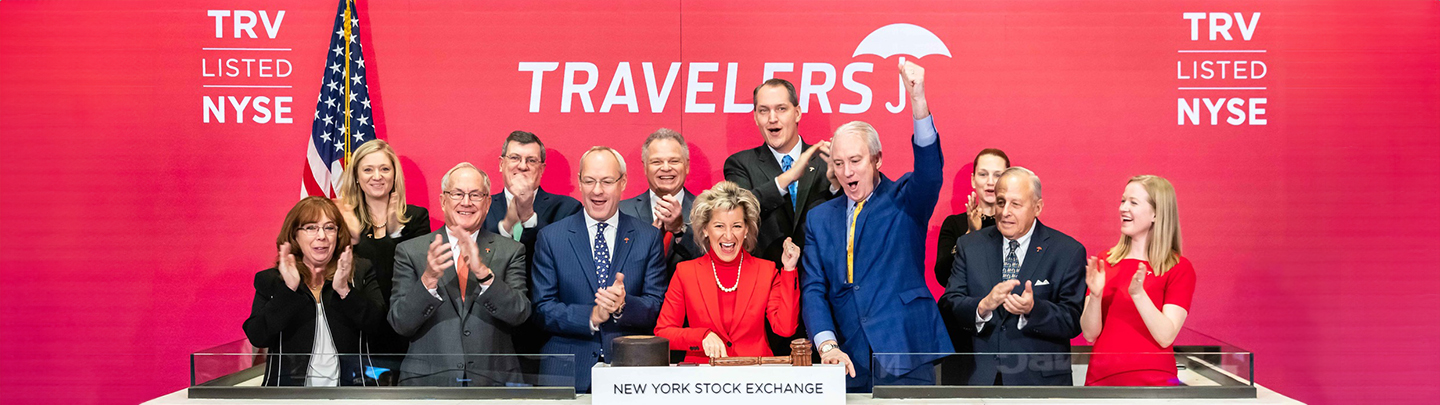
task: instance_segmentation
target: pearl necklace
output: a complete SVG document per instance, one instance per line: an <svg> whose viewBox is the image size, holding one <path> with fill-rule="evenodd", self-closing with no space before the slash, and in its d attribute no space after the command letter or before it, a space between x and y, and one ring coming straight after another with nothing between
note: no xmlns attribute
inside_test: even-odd
<svg viewBox="0 0 1440 405"><path fill-rule="evenodd" d="M743 251L739 258L740 262L737 266L737 271L736 280L733 287L725 288L718 277L718 272L713 259L711 261L712 271L715 276L715 280L718 288L725 292L733 292L738 289L738 285L740 280L740 272L743 268Z"/></svg>

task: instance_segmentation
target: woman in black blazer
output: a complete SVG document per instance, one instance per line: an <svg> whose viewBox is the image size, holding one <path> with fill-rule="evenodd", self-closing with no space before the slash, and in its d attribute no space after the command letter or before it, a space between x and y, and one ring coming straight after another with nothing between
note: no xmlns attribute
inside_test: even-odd
<svg viewBox="0 0 1440 405"><path fill-rule="evenodd" d="M431 229L427 209L405 203L405 179L396 154L384 140L372 140L363 144L353 152L351 164L343 171L336 203L355 243L354 255L371 261L384 306L387 310L392 290L395 251L398 244L412 238L430 233ZM388 322L381 322L374 331L374 338L368 340L367 352L381 355L374 358L382 368L395 369L408 349L408 339L396 333Z"/></svg>
<svg viewBox="0 0 1440 405"><path fill-rule="evenodd" d="M254 280L255 295L250 316L244 321L243 328L252 345L269 349L263 385L311 386L359 385L364 383L361 349L367 333L384 320L384 312L377 284L367 259L353 259L350 244L350 234L343 221L338 221L341 212L330 200L322 197L307 197L296 204L288 213L277 238L278 254L276 267L257 273Z"/></svg>

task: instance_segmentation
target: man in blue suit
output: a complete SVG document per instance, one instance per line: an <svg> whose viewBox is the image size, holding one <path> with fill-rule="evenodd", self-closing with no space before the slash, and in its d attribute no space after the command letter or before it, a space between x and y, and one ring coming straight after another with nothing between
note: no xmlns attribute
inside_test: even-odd
<svg viewBox="0 0 1440 405"><path fill-rule="evenodd" d="M913 107L915 171L894 182L880 174L881 148L875 128L863 122L850 122L838 128L832 141L830 163L846 198L835 198L810 210L807 220L803 259L802 316L825 364L845 364L848 373L847 392L869 392L873 381L883 384L934 385L933 359L920 356L880 356L871 369L871 353L950 353L954 350L925 281L925 233L943 182L943 156L924 94L924 70L915 64L902 62L899 69Z"/></svg>
<svg viewBox="0 0 1440 405"><path fill-rule="evenodd" d="M1073 385L1069 341L1081 333L1079 322L1086 288L1084 281L1085 248L1074 239L1041 223L1037 218L1043 207L1040 179L1032 172L1022 167L1012 167L1003 172L996 186L997 202L1001 209L996 225L958 237L955 259L941 306L952 313L959 324L973 338L975 353L1020 353L1012 354L963 356L958 360L973 364L970 375L962 377L971 385Z"/></svg>
<svg viewBox="0 0 1440 405"><path fill-rule="evenodd" d="M589 392L591 367L598 361L607 361L611 339L619 336L652 334L665 291L665 257L662 245L663 234L648 223L618 212L626 179L624 161L618 152L606 147L594 147L581 156L579 178L584 210L547 227L538 234L532 279L533 319L552 336L541 348L541 354L570 354L574 360L554 358L541 359L541 385L556 385L573 373L577 392Z"/></svg>

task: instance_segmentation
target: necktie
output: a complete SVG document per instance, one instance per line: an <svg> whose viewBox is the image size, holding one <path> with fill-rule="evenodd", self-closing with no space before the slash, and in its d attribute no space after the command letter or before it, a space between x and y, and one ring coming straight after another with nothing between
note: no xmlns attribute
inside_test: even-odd
<svg viewBox="0 0 1440 405"><path fill-rule="evenodd" d="M1017 258L1016 251L1019 246L1019 242L1015 240L1009 240L1009 251L1004 259L1003 266L1003 280L1012 280L1017 278L1020 265Z"/></svg>
<svg viewBox="0 0 1440 405"><path fill-rule="evenodd" d="M468 266L468 257L463 253L457 256L460 258L457 260L455 265L460 291L460 298L463 303L465 301L467 284L469 275ZM456 249L460 248L457 242Z"/></svg>
<svg viewBox="0 0 1440 405"><path fill-rule="evenodd" d="M515 241L519 242L521 240L522 232L524 231L524 227L523 222L517 222L510 231L511 231L512 237Z"/></svg>
<svg viewBox="0 0 1440 405"><path fill-rule="evenodd" d="M605 240L605 231L608 224L603 222L597 224L597 230L594 238L593 251L593 255L600 287L603 288L610 285L609 279L610 255L608 245Z"/></svg>
<svg viewBox="0 0 1440 405"><path fill-rule="evenodd" d="M798 181L789 184L787 188L788 189L789 197L792 203L792 209L799 209L796 205L797 200L796 197L798 186L797 188ZM789 171L792 167L795 159L788 155L784 155L781 160L781 165L782 171Z"/></svg>
<svg viewBox="0 0 1440 405"><path fill-rule="evenodd" d="M854 283L853 273L854 245L855 224L858 222L858 218L864 205L865 201L859 201L856 206L854 212L851 217L847 234L847 282Z"/></svg>

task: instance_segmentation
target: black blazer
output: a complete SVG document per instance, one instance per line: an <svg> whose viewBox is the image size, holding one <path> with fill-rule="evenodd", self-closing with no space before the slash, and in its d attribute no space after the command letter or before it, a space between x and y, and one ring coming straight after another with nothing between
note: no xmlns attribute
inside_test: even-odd
<svg viewBox="0 0 1440 405"><path fill-rule="evenodd" d="M738 152L727 158L724 164L724 178L755 194L760 203L760 220L756 247L751 253L757 257L771 261L779 267L783 253L783 241L789 236L798 246L804 243L804 226L806 214L810 209L835 197L829 190L830 184L826 176L826 162L817 154L807 163L809 168L797 183L797 202L793 206L789 197L780 194L774 179L783 172L779 163L767 145L763 144L758 147ZM810 146L802 142L800 148L802 152Z"/></svg>
<svg viewBox="0 0 1440 405"><path fill-rule="evenodd" d="M413 205L406 205L406 212L411 218L401 229L399 237L384 235L375 239L371 233L363 229L354 248L354 257L366 259L370 261L381 296L381 303L387 307L393 290L393 275L396 246L405 241L430 233L431 227L428 212L425 208ZM403 354L407 352L408 339L398 334L385 322L379 322L368 351L375 354ZM388 310L382 307L382 312Z"/></svg>
<svg viewBox="0 0 1440 405"><path fill-rule="evenodd" d="M313 352L316 316L314 298L309 289L290 290L275 267L257 273L254 280L255 295L250 316L243 322L243 330L253 346L268 348L269 352L263 384L267 386L304 386L309 362L309 353ZM342 300L327 281L322 287L321 298L329 328L340 360L340 385L356 385L364 378L361 355L366 332L373 330L384 318L383 305L380 301L380 293L368 260L357 257L354 261L353 287L347 297Z"/></svg>
<svg viewBox="0 0 1440 405"><path fill-rule="evenodd" d="M1002 237L996 227L987 227L958 238L954 265L941 302L943 308L953 316L958 326L971 336L975 353L1038 353L1031 355L973 356L973 372L968 380L970 385L992 385L1000 373L1005 385L1072 385L1069 341L1080 334L1079 320L1086 288L1084 282L1085 248L1074 239L1037 221L1017 279L1022 282L1013 293L1023 293L1025 280L1033 282L1035 304L1023 330L1018 327L1019 317L999 307L977 333L975 320L978 304L1002 278Z"/></svg>
<svg viewBox="0 0 1440 405"><path fill-rule="evenodd" d="M680 234L672 235L666 266L666 283L668 287L668 281L674 273L678 263L694 259L703 255L701 248L695 241L694 234L690 224L692 207L696 196L687 190L682 189L682 199L681 197L683 229ZM647 189L638 196L621 201L620 212L633 216L647 224L653 223L654 217L651 209L652 203L649 189Z"/></svg>

